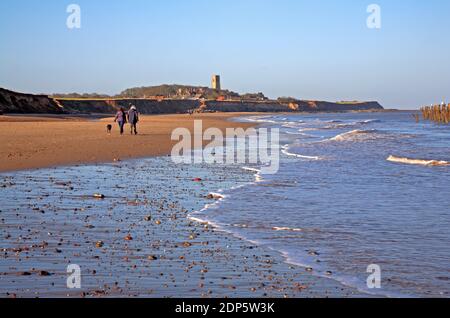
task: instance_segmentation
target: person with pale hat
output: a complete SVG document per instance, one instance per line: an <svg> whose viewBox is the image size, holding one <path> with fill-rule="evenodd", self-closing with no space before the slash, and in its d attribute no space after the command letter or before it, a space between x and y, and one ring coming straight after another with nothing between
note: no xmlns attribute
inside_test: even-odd
<svg viewBox="0 0 450 318"><path fill-rule="evenodd" d="M128 112L128 121L130 125L131 133L132 135L133 133L136 135L138 134L137 129L137 125L139 121L139 114L136 107L134 105L130 104L130 109Z"/></svg>

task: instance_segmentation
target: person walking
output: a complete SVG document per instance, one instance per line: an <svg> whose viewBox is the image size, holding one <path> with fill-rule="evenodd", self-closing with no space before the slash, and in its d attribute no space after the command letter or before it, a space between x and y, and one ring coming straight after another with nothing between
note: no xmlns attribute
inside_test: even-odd
<svg viewBox="0 0 450 318"><path fill-rule="evenodd" d="M120 108L120 109L117 113L115 118L115 122L117 122L119 126L120 130L120 134L123 135L124 131L124 126L126 123L126 114L124 108Z"/></svg>
<svg viewBox="0 0 450 318"><path fill-rule="evenodd" d="M133 134L133 132L136 136L138 134L137 129L137 125L139 121L139 114L135 106L133 105L131 105L131 107L129 111L128 112L128 121L130 124L131 128L131 134Z"/></svg>

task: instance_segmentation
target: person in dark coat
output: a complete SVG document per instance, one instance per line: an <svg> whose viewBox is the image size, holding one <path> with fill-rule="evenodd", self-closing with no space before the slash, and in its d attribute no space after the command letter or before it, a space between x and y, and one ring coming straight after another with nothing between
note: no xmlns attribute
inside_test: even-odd
<svg viewBox="0 0 450 318"><path fill-rule="evenodd" d="M139 114L135 106L133 104L128 112L128 122L130 123L131 129L131 134L133 134L133 132L136 136L138 134L137 129L137 125L139 121Z"/></svg>
<svg viewBox="0 0 450 318"><path fill-rule="evenodd" d="M115 122L117 122L119 126L121 136L124 132L124 126L126 123L126 117L127 117L124 109L122 107L117 113L115 118Z"/></svg>

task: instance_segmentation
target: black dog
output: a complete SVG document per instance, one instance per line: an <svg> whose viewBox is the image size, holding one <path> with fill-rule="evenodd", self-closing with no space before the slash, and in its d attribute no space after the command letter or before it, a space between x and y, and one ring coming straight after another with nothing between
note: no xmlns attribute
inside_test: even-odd
<svg viewBox="0 0 450 318"><path fill-rule="evenodd" d="M111 134L112 129L112 125L110 124L108 124L107 127L107 133Z"/></svg>

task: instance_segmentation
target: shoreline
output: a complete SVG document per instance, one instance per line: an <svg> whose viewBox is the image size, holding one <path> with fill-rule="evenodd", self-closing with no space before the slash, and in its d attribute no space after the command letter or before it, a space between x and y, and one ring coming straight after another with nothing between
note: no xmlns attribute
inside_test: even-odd
<svg viewBox="0 0 450 318"><path fill-rule="evenodd" d="M216 201L205 197L211 191L251 181L254 177L253 173L243 174L240 167L211 166L181 166L175 169L169 157L154 157L106 164L52 168L1 174L5 204L2 208L2 234L5 238L2 245L4 253L0 259L0 297L95 297L205 297L209 298L238 297L369 297L330 279L314 276L301 267L287 264L280 254L211 226L189 220L189 213L200 210L204 205ZM82 290L69 290L65 285L67 276L66 267L70 264L79 264L82 269ZM104 199L94 199L91 193L103 193ZM202 183L192 182L192 177L202 177ZM92 172L102 177L92 178Z"/></svg>
<svg viewBox="0 0 450 318"><path fill-rule="evenodd" d="M171 134L174 129L181 127L189 129L192 134L194 120L202 120L204 130L214 126L223 131L227 128L247 128L256 126L256 123L231 121L229 119L247 115L249 113L212 113L214 114L178 115L142 115L138 128L140 135L134 136L129 135L129 124L125 128L125 134L120 137L117 126L110 116L101 115L88 117L84 116L62 115L28 115L0 116L0 122L3 128L0 132L0 138L5 141L0 151L0 173L72 165L105 163L130 159L139 159L170 154L172 147L176 142L171 141ZM106 124L113 124L113 130L111 134L106 133ZM251 115L258 115L258 113L251 113Z"/></svg>
<svg viewBox="0 0 450 318"><path fill-rule="evenodd" d="M233 172L223 167L185 166L174 169L169 157L156 155L145 158L129 158L116 162L99 162L53 167L44 167L34 170L0 172L5 198L9 203L2 208L2 230L7 238L2 245L5 255L0 260L1 297L166 297L182 296L199 297L371 297L330 279L306 273L305 268L288 263L282 254L239 237L223 229L194 220L191 216L208 205L217 204L217 198L209 199L205 195L231 186L252 184L255 171L248 171L248 177L241 174L241 168ZM83 289L78 291L68 291L63 284L65 280L64 264L83 264ZM225 118L217 115L209 123L219 120L226 125L255 126L259 123L230 122L229 119L249 114L233 114ZM106 198L99 200L91 197L93 193L104 193ZM201 177L203 181L199 184L191 182L191 177ZM141 172L145 174L142 185L136 179ZM95 249L95 241L102 241L105 247ZM123 181L128 189L125 193L123 187L116 184ZM13 224L27 224L18 229ZM128 232L132 240L123 239ZM151 221L145 221L150 211ZM158 191L145 191L157 187ZM92 179L93 173L99 177ZM119 276L127 276L123 281Z"/></svg>

